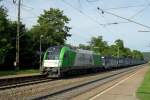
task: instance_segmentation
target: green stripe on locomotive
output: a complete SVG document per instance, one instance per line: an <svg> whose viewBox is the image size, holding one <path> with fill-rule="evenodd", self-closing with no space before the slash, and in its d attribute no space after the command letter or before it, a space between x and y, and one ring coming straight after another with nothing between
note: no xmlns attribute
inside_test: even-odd
<svg viewBox="0 0 150 100"><path fill-rule="evenodd" d="M47 55L48 51L48 48L44 54L43 61L47 59L48 57L48 53Z"/></svg>
<svg viewBox="0 0 150 100"><path fill-rule="evenodd" d="M102 61L101 56L97 54L93 54L94 64L95 66L102 65Z"/></svg>
<svg viewBox="0 0 150 100"><path fill-rule="evenodd" d="M76 55L76 52L75 52L69 48L64 46L61 50L60 54L61 66L61 67L65 68L72 67L74 64L75 59Z"/></svg>

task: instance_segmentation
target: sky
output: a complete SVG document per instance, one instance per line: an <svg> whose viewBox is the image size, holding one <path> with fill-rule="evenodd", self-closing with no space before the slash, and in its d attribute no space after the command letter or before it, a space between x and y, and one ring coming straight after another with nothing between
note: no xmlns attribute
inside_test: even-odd
<svg viewBox="0 0 150 100"><path fill-rule="evenodd" d="M93 36L103 36L103 39L108 42L109 45L113 44L116 39L120 39L124 41L124 45L132 50L136 49L141 51L146 52L150 51L150 32L139 32L140 30L145 31L150 31L150 29L126 20L120 18L107 13L105 11L118 15L122 17L130 19L149 27L150 27L150 0L22 0L21 11L21 21L30 29L32 26L37 24L37 20L39 15L43 14L43 10L47 10L50 8L58 8L64 12L64 15L68 16L70 20L68 26L72 27L72 28L69 33L73 35L67 39L67 43L77 46L79 44L88 44L88 43ZM12 20L17 20L17 4L13 4L13 0L2 0L4 1L0 3L3 5L8 9L8 18ZM97 6L98 7L104 10L104 11L103 15L101 11L97 10ZM114 23L119 23L117 24L112 24Z"/></svg>

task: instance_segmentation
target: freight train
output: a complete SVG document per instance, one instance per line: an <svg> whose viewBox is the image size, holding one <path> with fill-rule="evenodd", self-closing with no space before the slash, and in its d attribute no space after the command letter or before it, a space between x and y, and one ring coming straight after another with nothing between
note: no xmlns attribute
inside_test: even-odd
<svg viewBox="0 0 150 100"><path fill-rule="evenodd" d="M49 47L46 51L44 55L42 64L41 73L47 75L51 77L60 77L64 75L65 74L72 73L76 73L89 71L105 69L106 70L114 68L119 68L128 66L141 64L145 62L144 61L140 59L124 58L107 57L103 57L99 54L97 54L91 51L78 49L74 49L66 46L52 46L54 47Z"/></svg>

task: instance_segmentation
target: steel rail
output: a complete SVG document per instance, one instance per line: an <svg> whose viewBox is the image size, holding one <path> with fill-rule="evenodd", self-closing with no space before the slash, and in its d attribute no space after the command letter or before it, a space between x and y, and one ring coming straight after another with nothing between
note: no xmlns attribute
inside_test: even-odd
<svg viewBox="0 0 150 100"><path fill-rule="evenodd" d="M31 85L38 83L46 82L53 81L53 79L48 78L43 75L35 75L31 76L27 76L19 77L8 78L0 79L0 90L8 89L18 87L24 86Z"/></svg>
<svg viewBox="0 0 150 100"><path fill-rule="evenodd" d="M113 79L108 81L104 81L101 85L111 81L119 78L127 74L131 73L140 68L142 67L140 66L136 66L134 67L128 68L127 70L123 71L110 75L99 78L93 80L85 81L87 82L82 82L78 84L68 85L68 86L61 89L61 88L58 89L54 91L50 91L47 95L39 96L35 97L37 96L32 96L31 99L34 100L45 99L51 97L49 98L56 97L60 97L58 96L74 90L81 88L85 86L87 86L95 83L101 81L114 77L116 78ZM94 88L96 87L91 87ZM79 94L81 94L80 92ZM117 76L119 77L116 77Z"/></svg>

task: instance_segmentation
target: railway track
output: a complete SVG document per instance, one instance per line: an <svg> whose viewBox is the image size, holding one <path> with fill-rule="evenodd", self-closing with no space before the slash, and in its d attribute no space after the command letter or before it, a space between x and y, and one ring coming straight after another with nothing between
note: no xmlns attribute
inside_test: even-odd
<svg viewBox="0 0 150 100"><path fill-rule="evenodd" d="M80 82L76 84L72 84L65 86L62 87L57 89L52 90L48 92L43 93L41 93L46 95L41 95L35 96L37 95L32 96L30 99L36 100L43 99L62 99L60 100L67 99L71 99L71 98L76 96L87 91L89 91L89 90L101 85L116 79L121 77L127 74L131 73L140 68L142 67L140 66L141 67L137 66L135 67L131 67L121 71L116 71L118 72L109 75L97 78L91 79L92 80L88 80L81 82Z"/></svg>
<svg viewBox="0 0 150 100"><path fill-rule="evenodd" d="M85 75L69 78L59 79L60 80L55 79L45 78L42 76L39 78L33 78L30 80L24 81L17 84L8 84L7 87L5 83L2 88L0 85L1 90L5 89L4 91L0 91L0 98L4 98L3 99L7 96L8 99L12 99L10 98L14 97L14 99L22 98L38 100L36 99L56 99L60 100L65 99L70 99L79 95L96 87L106 83L110 81L114 80L124 75L131 73L140 68L141 68L142 64L138 66L130 67L122 69L103 72L95 74ZM13 87L17 87L18 88L13 88ZM35 84L38 83L40 84ZM11 88L13 89L10 89Z"/></svg>
<svg viewBox="0 0 150 100"><path fill-rule="evenodd" d="M8 78L0 79L0 90L8 89L18 87L30 85L38 83L47 82L52 81L52 79L48 78L47 78L43 75L35 75L31 76L27 76L21 77Z"/></svg>

